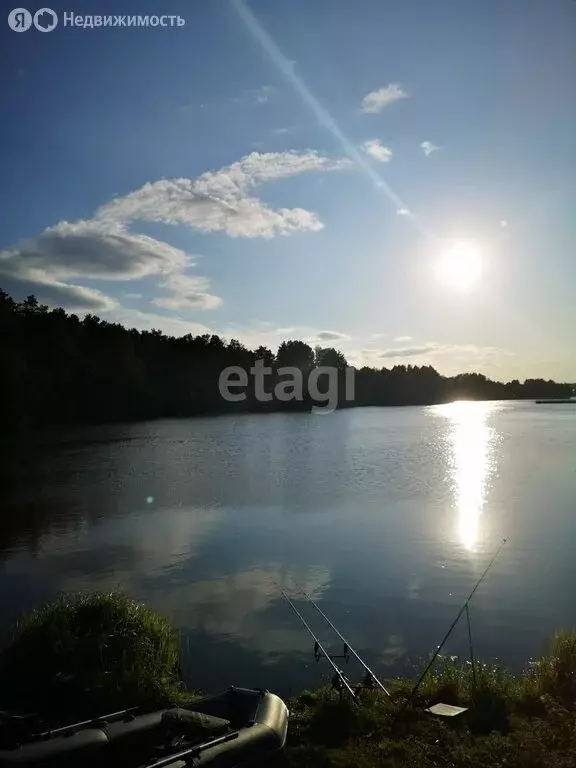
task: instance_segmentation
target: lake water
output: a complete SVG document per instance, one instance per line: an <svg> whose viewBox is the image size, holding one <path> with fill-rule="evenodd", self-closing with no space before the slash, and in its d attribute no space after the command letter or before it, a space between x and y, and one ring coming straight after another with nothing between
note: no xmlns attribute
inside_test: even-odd
<svg viewBox="0 0 576 768"><path fill-rule="evenodd" d="M62 591L120 587L164 612L182 630L186 675L192 685L211 690L231 684L264 686L285 694L330 678L326 664L315 664L310 640L280 593L281 586L297 599L296 583L308 590L355 647L383 677L403 671L438 644L463 601L504 536L510 539L473 600L471 614L476 653L518 667L539 651L553 629L574 626L576 603L576 407L523 403L460 403L426 408L357 408L326 415L280 414L165 421L101 427L54 434L30 451L19 482L3 486L0 531L0 613L4 630L23 610ZM331 638L310 606L301 599L296 603L324 640ZM447 647L447 653L466 654L465 624L460 626ZM351 662L348 669L352 678L360 678Z"/></svg>

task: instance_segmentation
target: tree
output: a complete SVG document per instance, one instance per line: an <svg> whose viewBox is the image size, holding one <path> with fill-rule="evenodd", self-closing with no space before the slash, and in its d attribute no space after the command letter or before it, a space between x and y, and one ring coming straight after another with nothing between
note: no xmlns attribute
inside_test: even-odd
<svg viewBox="0 0 576 768"><path fill-rule="evenodd" d="M314 404L308 384L311 369L329 366L338 369L338 405L420 405L444 402L463 397L472 399L539 398L570 398L573 385L540 379L514 380L508 384L492 381L482 374L470 373L445 378L430 366L396 365L390 370L365 367L355 371L355 395L352 403L344 399L347 359L335 348L312 347L298 339L281 343L276 356L264 345L250 351L238 339L227 342L216 334L170 337L155 329L139 332L88 314L82 319L61 309L49 310L32 295L19 302L0 290L0 387L0 416L3 429L50 424L99 422L120 419L185 416L243 410L269 411L282 409L309 410ZM249 372L257 360L263 360L266 367L276 369L266 377L266 392L275 392L277 383L288 388L290 375L278 375L279 368L294 367L302 371L302 400L283 402L278 396L263 401ZM249 383L244 402L230 403L222 397L218 381L225 367L242 367L247 373Z"/></svg>
<svg viewBox="0 0 576 768"><path fill-rule="evenodd" d="M349 366L343 353L331 347L325 348L319 346L315 346L314 363L316 367L332 367L340 370L344 370Z"/></svg>
<svg viewBox="0 0 576 768"><path fill-rule="evenodd" d="M314 365L314 352L309 345L301 341L289 341L281 343L276 356L276 363L278 367L289 367L291 366L299 368L305 372L310 370Z"/></svg>
<svg viewBox="0 0 576 768"><path fill-rule="evenodd" d="M266 367L271 367L274 362L274 353L270 349L266 347L261 345L254 351L253 356L254 361L259 360L263 360Z"/></svg>

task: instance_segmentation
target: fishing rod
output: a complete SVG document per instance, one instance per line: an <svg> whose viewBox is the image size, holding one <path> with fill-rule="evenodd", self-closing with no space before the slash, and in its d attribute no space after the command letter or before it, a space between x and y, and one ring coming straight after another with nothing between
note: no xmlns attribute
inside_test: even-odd
<svg viewBox="0 0 576 768"><path fill-rule="evenodd" d="M350 644L346 638L341 633L318 605L302 587L298 583L294 581L295 585L320 614L331 628L338 636L344 644L345 649L353 654L353 655L383 692L392 700L392 696L386 687L381 682Z"/></svg>
<svg viewBox="0 0 576 768"><path fill-rule="evenodd" d="M420 676L403 706L401 711L404 712L415 695L425 677L435 661L444 645L450 636L462 614L467 610L469 603L494 563L508 539L504 538L497 550L483 572L459 611L451 626L434 653L426 667Z"/></svg>
<svg viewBox="0 0 576 768"><path fill-rule="evenodd" d="M321 652L330 664L338 678L354 699L356 699L356 695L343 673L334 662L331 656L324 648L321 643L299 611L283 589L279 590L301 622L313 639L315 643L315 648Z"/></svg>

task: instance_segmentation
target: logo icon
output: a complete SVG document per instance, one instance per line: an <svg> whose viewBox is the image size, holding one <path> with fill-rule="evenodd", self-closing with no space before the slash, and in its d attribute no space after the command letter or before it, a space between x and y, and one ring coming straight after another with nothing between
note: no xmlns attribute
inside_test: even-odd
<svg viewBox="0 0 576 768"><path fill-rule="evenodd" d="M34 14L33 22L35 27L41 32L50 32L58 25L58 17L55 11L49 8L42 8Z"/></svg>
<svg viewBox="0 0 576 768"><path fill-rule="evenodd" d="M8 14L8 23L11 29L16 32L23 32L28 30L32 24L32 15L26 8L15 8Z"/></svg>

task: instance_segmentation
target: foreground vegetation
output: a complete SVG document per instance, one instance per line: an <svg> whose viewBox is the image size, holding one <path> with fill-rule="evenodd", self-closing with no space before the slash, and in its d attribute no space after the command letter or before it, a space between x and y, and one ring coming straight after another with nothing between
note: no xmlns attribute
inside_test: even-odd
<svg viewBox="0 0 576 768"><path fill-rule="evenodd" d="M166 619L144 605L132 600L120 592L78 594L63 597L30 613L15 628L11 642L0 652L0 709L37 713L43 717L59 720L69 718L75 720L125 708L138 704L148 708L159 708L179 700L186 695L179 681L179 636Z"/></svg>
<svg viewBox="0 0 576 768"><path fill-rule="evenodd" d="M556 634L546 654L531 664L522 675L514 675L499 666L478 663L475 669L454 659L440 659L425 681L410 707L401 711L414 682L397 679L388 682L395 704L379 691L362 690L358 704L328 689L302 693L289 702L291 714L288 746L278 764L296 768L372 768L378 766L465 768L549 768L572 768L576 763L576 631ZM118 593L67 596L30 614L18 626L11 641L0 655L0 709L35 711L48 720L64 722L138 704L148 709L176 703L183 704L192 697L179 682L179 637L162 616ZM469 707L464 716L440 719L424 712L426 707L439 701Z"/></svg>
<svg viewBox="0 0 576 768"><path fill-rule="evenodd" d="M301 369L305 381L313 368L327 365L342 371L348 364L343 354L334 348L312 347L298 340L284 342L276 352L262 346L252 351L233 338L230 342L216 335L169 337L157 330L140 331L102 320L90 313L83 318L40 304L33 295L18 303L0 289L0 367L3 379L3 396L0 402L0 417L4 431L53 424L76 424L242 411L268 411L282 409L309 410L313 404L304 387L304 401L282 401L276 398L275 387L282 378L280 369L287 366ZM493 400L523 398L569 398L573 386L540 379L516 380L506 383L492 381L482 374L469 373L447 378L430 366L395 365L391 368L362 367L355 372L355 393L352 400L345 400L345 386L338 386L339 406L427 405L461 399ZM245 400L231 403L222 398L217 382L223 369L232 365L248 371L260 359L273 371L266 379L265 391L273 397L265 402L258 397L254 378L249 376ZM410 358L417 349L394 350ZM381 355L384 363L390 352ZM325 392L325 381L318 387Z"/></svg>
<svg viewBox="0 0 576 768"><path fill-rule="evenodd" d="M390 689L397 704L392 704L381 691L363 691L359 705L326 689L314 692L304 692L291 703L290 741L286 756L287 765L296 768L374 768L378 766L404 766L408 768L573 768L576 764L576 632L559 634L554 637L547 653L519 677L493 665L477 665L475 685L470 664L443 659L428 678L409 709L400 711L413 683L406 680L390 680ZM425 708L440 701L469 707L468 712L454 718L439 718L425 712Z"/></svg>

